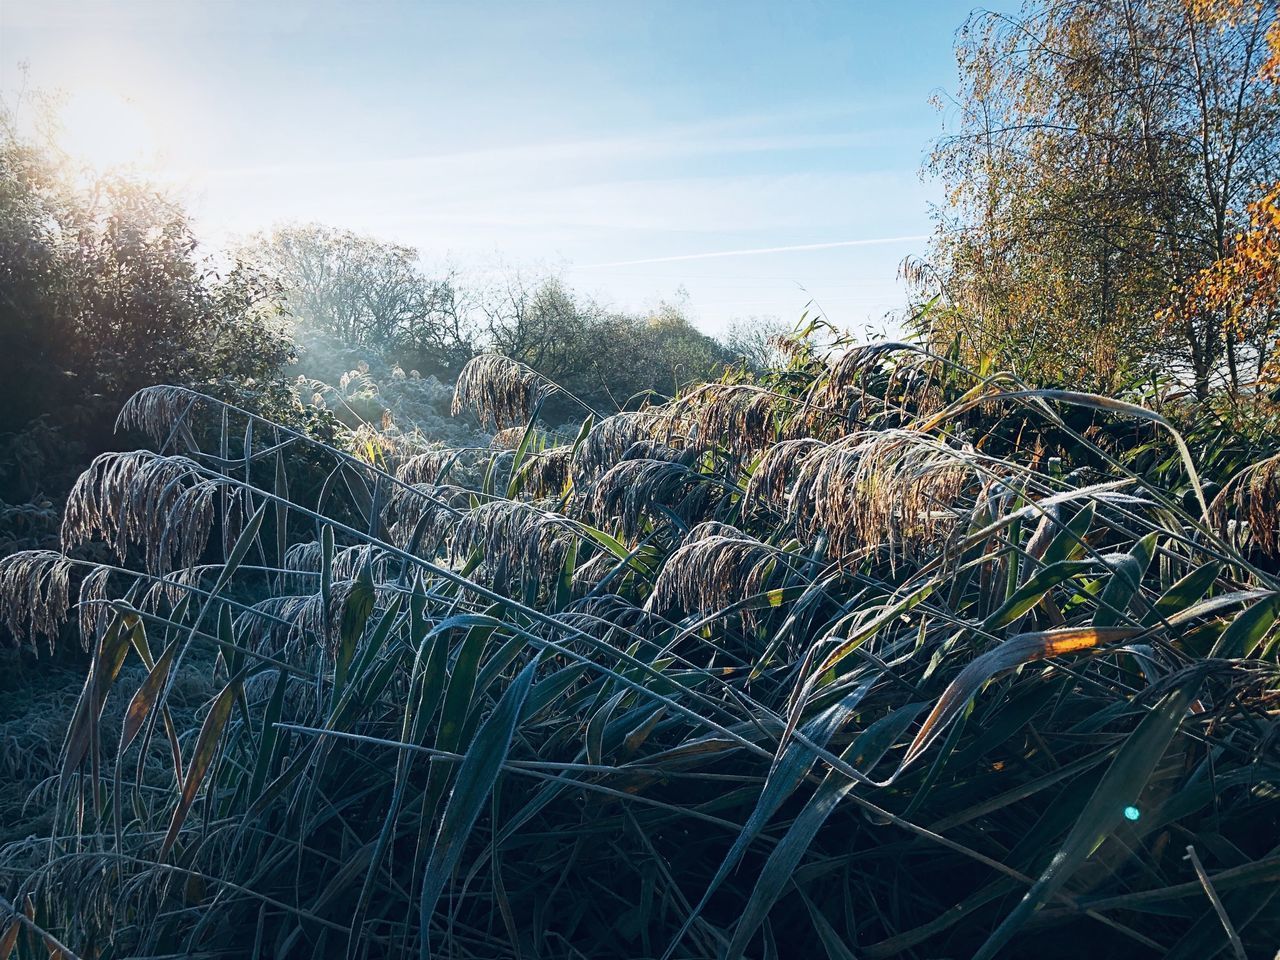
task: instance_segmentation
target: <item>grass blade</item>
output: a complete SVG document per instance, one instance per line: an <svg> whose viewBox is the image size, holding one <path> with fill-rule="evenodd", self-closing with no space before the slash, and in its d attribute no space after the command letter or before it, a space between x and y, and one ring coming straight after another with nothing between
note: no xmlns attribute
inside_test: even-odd
<svg viewBox="0 0 1280 960"><path fill-rule="evenodd" d="M201 728L183 783L180 796L159 854L159 860L165 860L175 843L191 806L217 751L222 733L242 684L246 671L242 672L228 682L214 700Z"/></svg>
<svg viewBox="0 0 1280 960"><path fill-rule="evenodd" d="M1071 831L1040 878L976 953L973 960L992 960L1041 906L1054 895L1117 826L1125 822L1125 809L1136 804L1144 786L1177 733L1202 680L1203 673L1197 670L1180 688L1169 694L1146 716L1125 742L1082 811Z"/></svg>
<svg viewBox="0 0 1280 960"><path fill-rule="evenodd" d="M537 664L536 660L526 666L506 690L492 713L480 728L460 767L436 834L427 863L419 907L420 957L425 960L430 957L430 920L448 879L460 860L464 846L476 821L486 804L508 752Z"/></svg>

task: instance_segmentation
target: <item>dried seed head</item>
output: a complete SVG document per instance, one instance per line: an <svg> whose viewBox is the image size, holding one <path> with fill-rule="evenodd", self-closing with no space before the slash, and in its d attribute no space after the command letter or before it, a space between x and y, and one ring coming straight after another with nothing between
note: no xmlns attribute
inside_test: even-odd
<svg viewBox="0 0 1280 960"><path fill-rule="evenodd" d="M844 413L847 431L871 424L886 426L907 424L913 416L927 415L941 409L945 401L934 373L936 362L901 343L886 342L864 345L850 350L832 362L825 377L815 383L810 398L819 406Z"/></svg>
<svg viewBox="0 0 1280 960"><path fill-rule="evenodd" d="M1210 520L1219 531L1240 548L1252 548L1269 557L1280 557L1280 456L1273 456L1246 467L1230 480L1214 498L1210 506Z"/></svg>
<svg viewBox="0 0 1280 960"><path fill-rule="evenodd" d="M164 571L176 566L185 568L195 565L202 555L215 519L215 496L222 484L207 479L181 490L173 500L154 555L153 569Z"/></svg>
<svg viewBox="0 0 1280 960"><path fill-rule="evenodd" d="M748 482L743 499L750 506L767 506L776 509L785 509L790 485L797 475L801 463L812 454L826 446L822 441L810 437L780 441L767 449L760 458Z"/></svg>
<svg viewBox="0 0 1280 960"><path fill-rule="evenodd" d="M68 497L62 525L62 545L66 553L97 537L106 541L121 560L125 560L130 543L143 545L147 570L160 574L172 569L175 560L185 567L196 562L206 547L214 519L213 495L225 481L201 478L197 464L183 457L164 457L145 450L126 453L108 453L98 456L76 482Z"/></svg>
<svg viewBox="0 0 1280 960"><path fill-rule="evenodd" d="M464 411L470 411L478 417L482 425L493 423L499 430L527 423L538 400L544 393L545 381L533 370L521 362L499 354L487 353L472 358L459 373L451 409L455 416Z"/></svg>
<svg viewBox="0 0 1280 960"><path fill-rule="evenodd" d="M862 548L888 547L891 559L907 552L921 552L933 545L953 525L961 492L976 480L974 470L964 451L953 449L930 435L904 430L856 433L814 452L801 464L790 499L791 515L802 538L811 540L822 532L829 536L831 554L840 557Z"/></svg>
<svg viewBox="0 0 1280 960"><path fill-rule="evenodd" d="M693 528L685 542L670 556L659 574L645 609L658 614L706 615L720 611L748 597L764 592L775 565L776 555L769 547L728 525L713 522ZM744 618L749 624L753 618L748 614Z"/></svg>
<svg viewBox="0 0 1280 960"><path fill-rule="evenodd" d="M471 492L459 486L423 483L393 489L386 503L384 518L391 541L400 549L408 549L419 524L424 523L423 530L418 549L421 556L435 555L441 544L470 507Z"/></svg>
<svg viewBox="0 0 1280 960"><path fill-rule="evenodd" d="M319 593L311 594L278 596L259 601L237 615L234 621L233 628L238 640L256 651L276 654L300 649L311 649L318 643L324 632L324 607Z"/></svg>
<svg viewBox="0 0 1280 960"><path fill-rule="evenodd" d="M21 551L0 559L0 612L11 635L19 644L26 638L34 651L38 649L37 640L43 636L51 654L70 609L70 576L72 564L65 556L53 551Z"/></svg>
<svg viewBox="0 0 1280 960"><path fill-rule="evenodd" d="M488 448L493 451L515 450L521 442L528 428L520 425L500 430L491 437Z"/></svg>
<svg viewBox="0 0 1280 960"><path fill-rule="evenodd" d="M336 640L347 608L361 584L355 579L334 580L330 587L330 600L327 610L320 593L268 598L241 612L234 621L234 629L239 639L256 650L289 656L311 653L322 645L327 634L331 641ZM382 585L374 585L375 607L388 599L394 588Z"/></svg>
<svg viewBox="0 0 1280 960"><path fill-rule="evenodd" d="M654 440L658 434L665 434L666 414L657 411L647 411L621 413L602 419L593 425L573 456L572 467L576 486L585 487L590 480L622 459L628 450L638 443Z"/></svg>
<svg viewBox="0 0 1280 960"><path fill-rule="evenodd" d="M87 651L92 650L109 625L112 617L112 612L109 606L108 582L112 572L109 567L96 566L81 581L77 608L81 643L83 649Z"/></svg>
<svg viewBox="0 0 1280 960"><path fill-rule="evenodd" d="M772 443L777 437L780 407L786 403L768 391L752 384L709 383L701 386L671 406L693 423L700 443L705 446L721 446L734 456L746 457Z"/></svg>
<svg viewBox="0 0 1280 960"><path fill-rule="evenodd" d="M587 508L598 523L610 525L628 538L638 535L647 519L661 515L663 508L669 509L686 522L691 523L700 520L709 503L709 489L701 476L682 463L649 459L630 459L616 463L591 486Z"/></svg>
<svg viewBox="0 0 1280 960"><path fill-rule="evenodd" d="M462 458L464 452L444 447L440 447L410 457L402 462L396 470L396 477L403 482L411 485L440 483L442 477L447 475Z"/></svg>
<svg viewBox="0 0 1280 960"><path fill-rule="evenodd" d="M139 605L143 609L158 613L167 609L171 610L185 597L189 596L194 588L199 588L201 576L207 571L221 568L211 565L182 568L168 572L151 582Z"/></svg>
<svg viewBox="0 0 1280 960"><path fill-rule="evenodd" d="M610 582L616 585L620 574L616 572L620 561L612 555L601 552L578 564L573 571L572 581L573 593L578 597L598 589L607 576L613 574L614 579Z"/></svg>
<svg viewBox="0 0 1280 960"><path fill-rule="evenodd" d="M865 387L866 379L875 364L876 354L866 350L854 348L837 357L828 360L826 373L812 383L809 397L815 408L840 413L846 430L853 429L864 422L866 411L864 407L870 397Z"/></svg>
<svg viewBox="0 0 1280 960"><path fill-rule="evenodd" d="M628 447L619 458L619 462L631 460L658 460L692 466L699 456L699 451L692 447L676 447L657 440L640 440Z"/></svg>
<svg viewBox="0 0 1280 960"><path fill-rule="evenodd" d="M683 543L690 543L714 537L725 537L733 539L753 539L736 526L716 520L706 520L695 525L690 529L684 538Z"/></svg>
<svg viewBox="0 0 1280 960"><path fill-rule="evenodd" d="M550 588L560 576L569 547L577 539L570 520L562 515L541 510L535 504L516 501L491 501L468 512L456 529L450 545L450 557L456 563L463 563L477 550L482 558L482 572L494 588L501 591Z"/></svg>
<svg viewBox="0 0 1280 960"><path fill-rule="evenodd" d="M323 562L323 547L319 541L308 541L294 544L288 547L283 558L283 568L286 572L285 583L289 589L297 593L309 593L316 587Z"/></svg>
<svg viewBox="0 0 1280 960"><path fill-rule="evenodd" d="M549 497L555 498L563 496L570 484L571 475L572 449L569 445L530 454L521 468L520 481L522 493L536 498Z"/></svg>
<svg viewBox="0 0 1280 960"><path fill-rule="evenodd" d="M833 442L848 433L854 421L847 415L819 405L811 400L807 399L791 410L783 421L780 432L783 440L811 439L826 442Z"/></svg>
<svg viewBox="0 0 1280 960"><path fill-rule="evenodd" d="M390 429L391 423L379 420L381 425L377 426L367 423L361 423L350 432L348 440L353 456L366 463L379 468L406 456L406 444L403 438Z"/></svg>
<svg viewBox="0 0 1280 960"><path fill-rule="evenodd" d="M197 446L185 418L201 397L187 388L168 385L154 385L139 390L124 403L117 418L115 430L136 430L145 434L157 445L166 444L175 438L185 440L188 449L193 449Z"/></svg>
<svg viewBox="0 0 1280 960"><path fill-rule="evenodd" d="M375 584L380 584L392 578L399 569L399 560L379 544L359 544L352 546L338 548L334 554L331 566L332 582L356 581L367 568Z"/></svg>

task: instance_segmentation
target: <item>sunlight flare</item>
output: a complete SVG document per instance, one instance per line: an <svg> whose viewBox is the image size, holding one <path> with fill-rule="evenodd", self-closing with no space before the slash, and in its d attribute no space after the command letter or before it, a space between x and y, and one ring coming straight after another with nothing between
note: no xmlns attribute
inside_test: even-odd
<svg viewBox="0 0 1280 960"><path fill-rule="evenodd" d="M101 171L119 167L144 164L153 159L157 149L157 140L151 123L136 102L104 89L78 91L70 96L57 114L57 142L70 158Z"/></svg>

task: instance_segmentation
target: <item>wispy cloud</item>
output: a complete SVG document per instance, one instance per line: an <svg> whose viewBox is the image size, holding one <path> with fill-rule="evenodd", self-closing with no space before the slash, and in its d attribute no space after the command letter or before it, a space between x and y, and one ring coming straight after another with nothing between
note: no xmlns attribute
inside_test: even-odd
<svg viewBox="0 0 1280 960"><path fill-rule="evenodd" d="M879 246L918 241L928 239L928 233L891 237L858 239L828 242L707 252L691 254L625 260L581 265L576 269L596 269L662 263L678 262L792 252L822 250L849 247Z"/></svg>
<svg viewBox="0 0 1280 960"><path fill-rule="evenodd" d="M535 172L568 165L577 170L597 165L623 162L635 166L666 159L765 154L792 154L858 148L869 149L889 141L895 133L890 126L831 132L779 127L785 118L745 116L715 122L657 127L640 134L533 142L519 142L476 148L404 155L333 160L306 158L252 165L174 165L156 172L161 178L184 179L190 178L239 180L278 177L369 177L499 173L505 176Z"/></svg>

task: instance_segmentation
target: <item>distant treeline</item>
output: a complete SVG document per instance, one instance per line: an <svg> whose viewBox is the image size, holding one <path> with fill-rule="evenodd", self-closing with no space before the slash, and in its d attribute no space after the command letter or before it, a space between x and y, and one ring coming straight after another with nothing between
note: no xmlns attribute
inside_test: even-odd
<svg viewBox="0 0 1280 960"><path fill-rule="evenodd" d="M254 238L237 252L238 260L272 282L292 334L303 347L302 368L324 379L350 369L352 359L374 357L450 381L469 359L481 352L495 351L523 362L604 413L633 407L645 398L670 398L681 386L737 363L758 370L771 362L770 338L786 328L777 320L753 320L734 325L723 340L698 331L679 302L662 302L644 313L616 310L572 289L553 273L502 269L471 278L452 267L429 273L417 249L316 224L285 226Z"/></svg>

